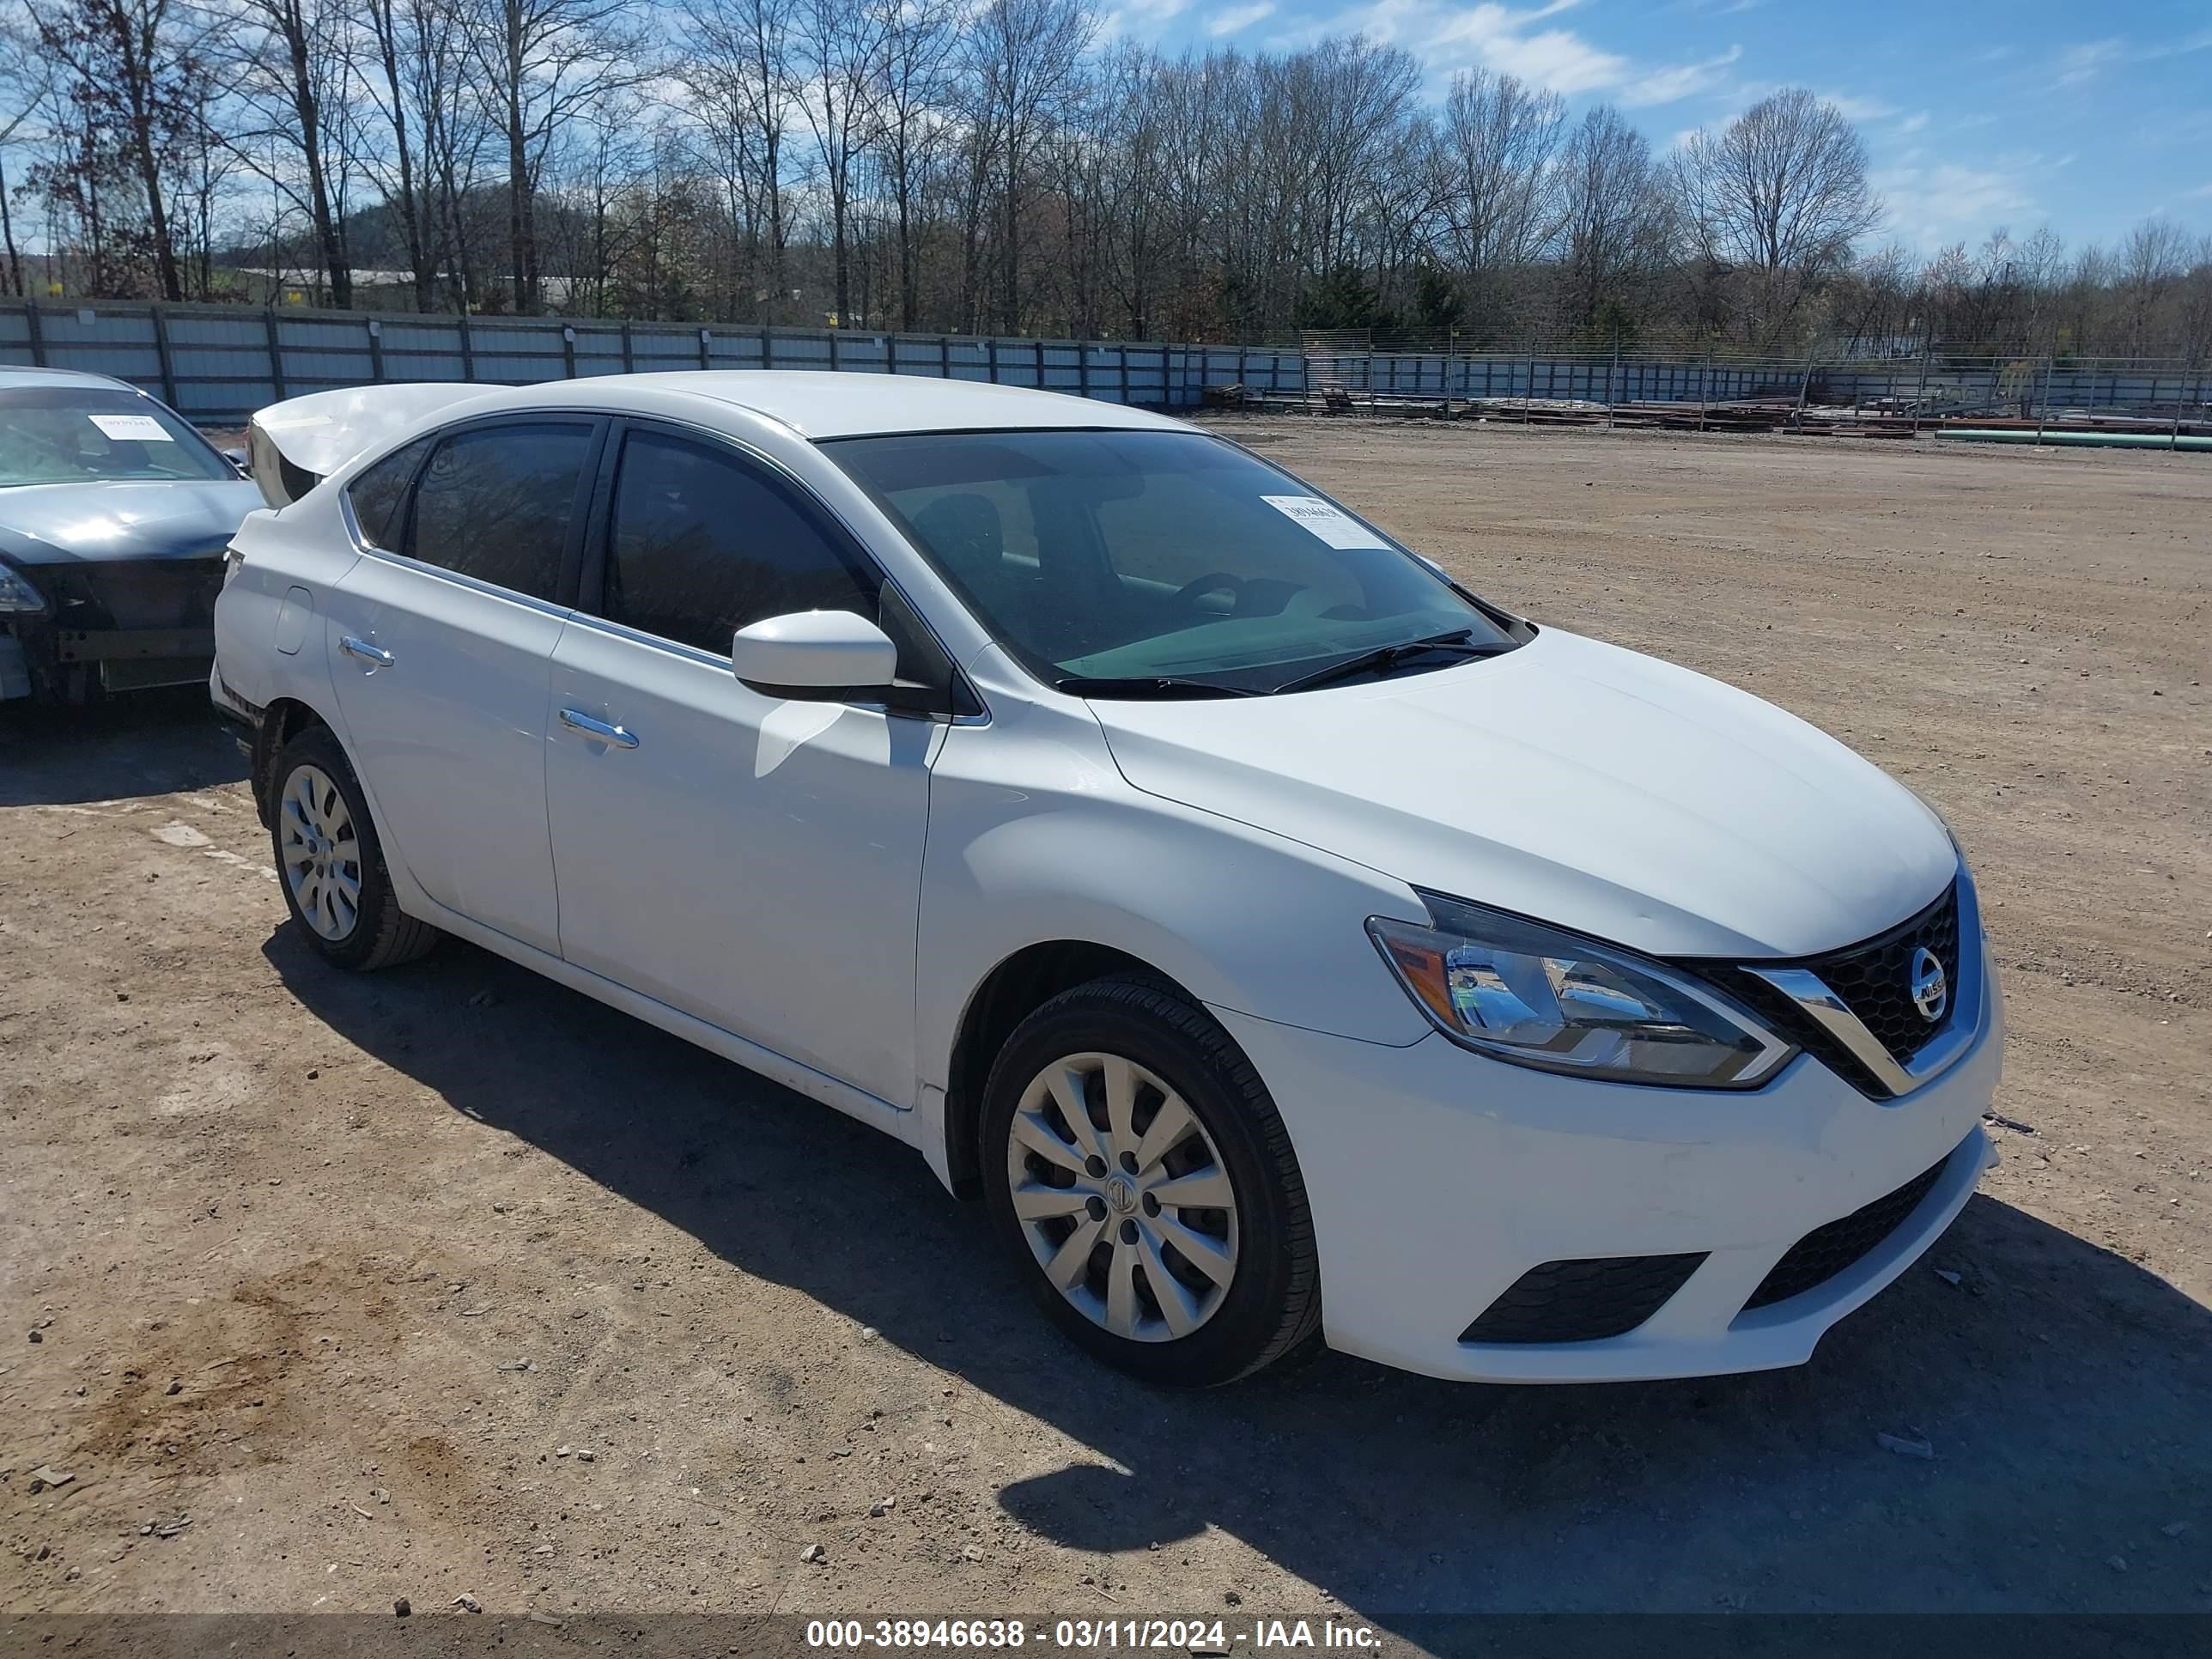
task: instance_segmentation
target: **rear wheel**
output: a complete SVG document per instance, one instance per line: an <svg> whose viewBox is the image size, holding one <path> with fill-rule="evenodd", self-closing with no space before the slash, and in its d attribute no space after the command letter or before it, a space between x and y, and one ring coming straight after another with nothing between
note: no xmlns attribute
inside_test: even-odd
<svg viewBox="0 0 2212 1659"><path fill-rule="evenodd" d="M400 911L357 780L334 735L326 727L313 726L294 737L278 755L271 776L271 832L276 866L290 915L320 956L339 967L366 971L410 960L428 951L440 936L435 928Z"/></svg>
<svg viewBox="0 0 2212 1659"><path fill-rule="evenodd" d="M1100 1359L1151 1381L1183 1386L1220 1384L1256 1370L1308 1341L1319 1327L1320 1301L1310 1211L1286 1132L1257 1073L1217 1023L1170 987L1146 979L1114 977L1079 987L1048 1002L1018 1026L995 1063L986 1093L981 1150L990 1206L1033 1291L1060 1328Z"/></svg>

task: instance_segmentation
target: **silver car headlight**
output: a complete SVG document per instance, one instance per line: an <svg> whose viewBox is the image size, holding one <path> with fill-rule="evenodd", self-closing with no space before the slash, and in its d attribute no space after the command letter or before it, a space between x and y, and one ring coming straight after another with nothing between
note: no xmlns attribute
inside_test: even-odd
<svg viewBox="0 0 2212 1659"><path fill-rule="evenodd" d="M45 600L37 590L21 574L5 564L0 564L0 613L33 612L45 609Z"/></svg>
<svg viewBox="0 0 2212 1659"><path fill-rule="evenodd" d="M1792 1045L1762 1028L1749 1012L1655 961L1516 916L1423 891L1431 926L1370 917L1366 927L1394 973L1438 1029L1457 1043L1493 1057L1549 1071L1620 1082L1698 1088L1746 1088L1764 1081L1796 1052Z"/></svg>

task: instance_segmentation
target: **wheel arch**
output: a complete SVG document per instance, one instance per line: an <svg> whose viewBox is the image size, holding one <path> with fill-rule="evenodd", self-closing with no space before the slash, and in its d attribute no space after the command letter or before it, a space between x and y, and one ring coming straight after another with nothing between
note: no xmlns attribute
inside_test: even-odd
<svg viewBox="0 0 2212 1659"><path fill-rule="evenodd" d="M950 1058L944 1112L945 1156L951 1188L963 1199L979 1199L981 1189L977 1138L983 1093L993 1062L1012 1033L1035 1010L1060 993L1100 978L1123 975L1148 977L1195 1004L1200 1000L1172 975L1125 950L1084 939L1057 939L1025 945L1000 960L975 987L962 1012Z"/></svg>
<svg viewBox="0 0 2212 1659"><path fill-rule="evenodd" d="M274 699L264 708L257 731L250 765L250 783L259 817L264 828L270 827L272 809L270 793L276 760L285 745L303 731L319 726L336 732L335 724L307 701L287 696Z"/></svg>

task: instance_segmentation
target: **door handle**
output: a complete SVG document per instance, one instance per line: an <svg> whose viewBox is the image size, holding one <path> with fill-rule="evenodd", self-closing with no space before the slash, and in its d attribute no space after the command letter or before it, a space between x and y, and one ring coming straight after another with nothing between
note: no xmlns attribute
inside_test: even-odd
<svg viewBox="0 0 2212 1659"><path fill-rule="evenodd" d="M374 667L390 667L396 659L392 653L360 638L353 636L343 636L341 641L341 648L345 653L368 663Z"/></svg>
<svg viewBox="0 0 2212 1659"><path fill-rule="evenodd" d="M634 750L640 744L637 735L619 726L600 720L574 708L564 708L560 710L559 717L562 724L594 739L623 750Z"/></svg>

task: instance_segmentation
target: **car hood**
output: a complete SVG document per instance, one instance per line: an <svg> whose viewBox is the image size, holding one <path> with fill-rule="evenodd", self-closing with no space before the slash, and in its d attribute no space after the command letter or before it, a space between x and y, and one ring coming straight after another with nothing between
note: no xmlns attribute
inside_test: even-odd
<svg viewBox="0 0 2212 1659"><path fill-rule="evenodd" d="M246 480L96 482L27 485L0 489L0 555L18 566L218 556L246 514L263 507L258 488Z"/></svg>
<svg viewBox="0 0 2212 1659"><path fill-rule="evenodd" d="M1826 951L1869 937L1929 904L1956 874L1957 857L1942 823L1907 790L1845 746L1777 707L1711 678L1617 647L1548 629L1499 658L1361 685L1261 699L1091 702L1121 772L1134 787L1298 840L1404 880L1663 956L1793 957Z"/></svg>

